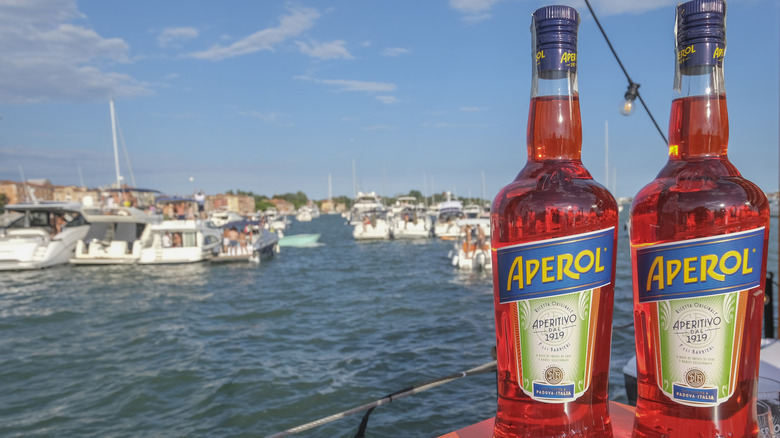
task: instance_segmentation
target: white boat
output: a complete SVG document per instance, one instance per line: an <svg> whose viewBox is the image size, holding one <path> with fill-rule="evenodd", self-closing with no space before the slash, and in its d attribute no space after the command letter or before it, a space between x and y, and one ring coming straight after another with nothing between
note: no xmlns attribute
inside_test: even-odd
<svg viewBox="0 0 780 438"><path fill-rule="evenodd" d="M464 217L463 207L460 201L445 201L440 204L436 218L436 221L434 231L435 236L445 240L455 240L461 235L461 229L456 222Z"/></svg>
<svg viewBox="0 0 780 438"><path fill-rule="evenodd" d="M260 263L262 259L272 258L275 254L279 252L279 238L277 234L262 228L259 221L255 221L241 220L243 221L233 222L226 224L222 227L223 233L223 242L217 254L209 260L213 262L251 261L250 262ZM235 243L232 243L229 237L233 229L239 236Z"/></svg>
<svg viewBox="0 0 780 438"><path fill-rule="evenodd" d="M209 222L196 219L184 220L175 219L173 220L165 220L157 224L148 225L141 238L142 246L138 264L159 264L194 263L207 260L218 254L222 239L222 228L215 227Z"/></svg>
<svg viewBox="0 0 780 438"><path fill-rule="evenodd" d="M137 208L116 206L112 207L84 206L81 212L90 224L89 230L84 238L77 240L74 255L70 260L70 264L81 265L110 264L133 264L139 260L141 253L141 237L148 224L161 221L161 216L152 216Z"/></svg>
<svg viewBox="0 0 780 438"><path fill-rule="evenodd" d="M463 209L464 218L469 219L479 218L484 216L484 212L483 208L478 205L474 204L467 204Z"/></svg>
<svg viewBox="0 0 780 438"><path fill-rule="evenodd" d="M286 216L279 213L279 211L274 207L269 207L264 213L266 219L266 223L265 227L269 230L275 232L281 232L285 231L290 223Z"/></svg>
<svg viewBox="0 0 780 438"><path fill-rule="evenodd" d="M462 232L449 255L454 266L460 269L483 270L492 270L492 261L490 239L490 220L486 218L477 218L475 219L462 219L457 221L457 225L461 228Z"/></svg>
<svg viewBox="0 0 780 438"><path fill-rule="evenodd" d="M410 239L427 238L432 236L433 232L432 220L425 212L424 206L408 205L393 215L391 220L392 224L392 235L394 239Z"/></svg>
<svg viewBox="0 0 780 438"><path fill-rule="evenodd" d="M385 208L381 201L379 196L374 192L358 192L356 199L351 208L347 218L350 225L355 225L360 223L363 219L364 213L368 212L385 210Z"/></svg>
<svg viewBox="0 0 780 438"><path fill-rule="evenodd" d="M222 227L227 224L231 222L243 221L245 218L239 214L235 212L229 211L214 211L209 214L208 219L214 226L218 227Z"/></svg>
<svg viewBox="0 0 780 438"><path fill-rule="evenodd" d="M6 213L0 216L0 270L20 270L45 268L68 263L78 242L88 233L89 225L81 213L81 204L72 202L43 202L39 203L29 203L11 204L5 206Z"/></svg>
<svg viewBox="0 0 780 438"><path fill-rule="evenodd" d="M296 216L296 220L300 222L310 222L313 218L312 208L308 206L301 206L298 210Z"/></svg>
<svg viewBox="0 0 780 438"><path fill-rule="evenodd" d="M353 225L353 236L355 240L386 240L390 239L391 235L390 225L387 218L387 212L384 210L372 210L362 212L359 217L359 222Z"/></svg>

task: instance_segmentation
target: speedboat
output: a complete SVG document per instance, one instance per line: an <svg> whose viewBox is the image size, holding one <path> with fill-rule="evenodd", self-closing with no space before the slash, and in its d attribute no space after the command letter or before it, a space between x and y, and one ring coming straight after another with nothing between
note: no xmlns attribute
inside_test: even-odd
<svg viewBox="0 0 780 438"><path fill-rule="evenodd" d="M461 235L456 242L453 249L449 254L453 265L459 269L488 270L492 270L492 263L490 239L490 220L486 218L478 218L476 219L462 219L456 222L458 226L462 231Z"/></svg>
<svg viewBox="0 0 780 438"><path fill-rule="evenodd" d="M276 232L281 232L285 231L287 227L290 223L286 216L282 214L274 207L270 207L265 210L266 225L266 229Z"/></svg>
<svg viewBox="0 0 780 438"><path fill-rule="evenodd" d="M394 239L408 239L427 238L431 236L433 232L432 220L423 209L416 206L407 206L400 210L392 219L392 234Z"/></svg>
<svg viewBox="0 0 780 438"><path fill-rule="evenodd" d="M279 239L279 247L310 247L318 245L318 239L320 238L320 234L316 233L317 234L303 234L287 235Z"/></svg>
<svg viewBox="0 0 780 438"><path fill-rule="evenodd" d="M386 210L379 210L363 211L359 217L360 221L353 226L353 236L355 240L388 240L391 236L391 232Z"/></svg>
<svg viewBox="0 0 780 438"><path fill-rule="evenodd" d="M141 238L142 246L138 263L145 264L195 263L207 260L219 253L222 237L222 229L214 226L209 222L195 219L185 220L173 219L175 220L164 220L160 223L148 225Z"/></svg>
<svg viewBox="0 0 780 438"><path fill-rule="evenodd" d="M159 222L163 218L159 215L153 216L135 207L124 207L116 206L110 207L86 206L82 209L82 213L90 225L89 230L85 237L77 241L73 258L69 259L71 264L80 265L115 264L133 264L139 260L142 248L141 237L148 224Z"/></svg>
<svg viewBox="0 0 780 438"><path fill-rule="evenodd" d="M443 201L439 207L434 230L434 234L444 240L455 240L461 235L461 230L457 223L458 220L464 218L464 214L462 205L460 201Z"/></svg>
<svg viewBox="0 0 780 438"><path fill-rule="evenodd" d="M83 239L90 227L81 212L82 204L73 202L14 203L5 206L6 213L0 216L0 270L20 270L45 268L57 265L66 264L73 255L77 242Z"/></svg>
<svg viewBox="0 0 780 438"><path fill-rule="evenodd" d="M270 258L279 252L279 238L277 234L263 228L258 221L242 220L244 221L231 222L223 226L223 236L227 238L227 245L223 237L223 244L216 255L210 259L213 262L248 261L259 263L264 258ZM230 236L234 231L237 238L234 245Z"/></svg>

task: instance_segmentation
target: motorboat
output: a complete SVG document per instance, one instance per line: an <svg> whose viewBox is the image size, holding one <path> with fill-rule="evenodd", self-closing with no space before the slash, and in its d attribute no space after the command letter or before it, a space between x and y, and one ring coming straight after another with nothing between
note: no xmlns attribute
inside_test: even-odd
<svg viewBox="0 0 780 438"><path fill-rule="evenodd" d="M72 256L78 241L82 240L89 230L89 224L81 213L82 204L74 202L42 202L38 203L28 203L10 204L5 206L6 213L0 216L0 270L24 270L45 268L68 263Z"/></svg>
<svg viewBox="0 0 780 438"><path fill-rule="evenodd" d="M195 263L207 260L218 254L222 240L222 228L214 226L211 222L197 219L197 201L191 198L169 197L159 197L156 204L163 212L164 220L158 223L147 225L141 237L141 251L138 264L147 264Z"/></svg>
<svg viewBox="0 0 780 438"><path fill-rule="evenodd" d="M279 238L277 234L263 228L259 221L242 220L225 224L222 228L223 232L223 241L216 255L209 260L213 262L248 261L259 263L264 259L270 258L279 252Z"/></svg>
<svg viewBox="0 0 780 438"><path fill-rule="evenodd" d="M269 230L275 232L281 232L285 231L290 223L286 216L282 214L274 207L270 207L265 210L264 214L266 219L265 227Z"/></svg>
<svg viewBox="0 0 780 438"><path fill-rule="evenodd" d="M484 212L483 208L478 205L474 204L469 204L465 206L464 205L463 210L464 218L471 219L482 217Z"/></svg>
<svg viewBox="0 0 780 438"><path fill-rule="evenodd" d="M460 236L461 230L457 223L457 221L464 218L463 207L461 201L453 201L449 200L441 203L438 210L434 231L434 234L444 240L455 240Z"/></svg>
<svg viewBox="0 0 780 438"><path fill-rule="evenodd" d="M363 220L365 213L385 210L385 208L381 201L379 196L374 192L358 192L356 199L351 208L347 219L350 225L357 225Z"/></svg>
<svg viewBox="0 0 780 438"><path fill-rule="evenodd" d="M490 220L486 218L478 218L474 219L462 219L457 221L457 225L462 231L461 235L457 240L449 255L454 266L460 269L483 270L492 270L492 261L490 239Z"/></svg>
<svg viewBox="0 0 780 438"><path fill-rule="evenodd" d="M214 226L209 222L196 219L174 220L164 220L160 223L148 225L141 238L141 249L138 264L147 264L195 263L207 260L218 254L222 240L222 229Z"/></svg>
<svg viewBox="0 0 780 438"><path fill-rule="evenodd" d="M241 221L245 219L243 216L238 213L230 211L214 211L209 214L208 219L214 226L218 227L222 227L230 222L234 222Z"/></svg>
<svg viewBox="0 0 780 438"><path fill-rule="evenodd" d="M296 220L299 222L310 222L313 218L313 212L311 207L307 206L301 206L298 210L296 216Z"/></svg>
<svg viewBox="0 0 780 438"><path fill-rule="evenodd" d="M433 232L432 220L426 213L423 206L408 205L402 209L392 217L392 235L394 239L410 239L427 238L432 236Z"/></svg>
<svg viewBox="0 0 780 438"><path fill-rule="evenodd" d="M362 211L359 217L359 222L353 225L353 236L355 240L386 240L390 239L391 235L390 225L387 218L387 213L384 209L378 210Z"/></svg>
<svg viewBox="0 0 780 438"><path fill-rule="evenodd" d="M84 206L81 213L90 225L89 230L83 239L77 240L74 255L70 260L70 264L81 265L114 264L133 264L139 260L141 253L141 237L148 224L161 222L162 216L148 214L142 210L134 207L112 206Z"/></svg>
<svg viewBox="0 0 780 438"><path fill-rule="evenodd" d="M279 247L308 247L317 246L319 243L320 234L295 234L293 235L287 235L279 239Z"/></svg>

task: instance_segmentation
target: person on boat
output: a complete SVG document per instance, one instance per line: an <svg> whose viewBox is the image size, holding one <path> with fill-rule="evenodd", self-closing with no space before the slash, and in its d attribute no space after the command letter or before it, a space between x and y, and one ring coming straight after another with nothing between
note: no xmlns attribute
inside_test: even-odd
<svg viewBox="0 0 780 438"><path fill-rule="evenodd" d="M231 227L228 233L229 241L229 248L228 248L230 255L235 255L238 249L239 233L235 227Z"/></svg>
<svg viewBox="0 0 780 438"><path fill-rule="evenodd" d="M222 246L223 251L221 251L225 254L229 253L228 252L230 241L229 231L226 227L223 231L223 242Z"/></svg>
<svg viewBox="0 0 780 438"><path fill-rule="evenodd" d="M168 248L172 246L172 241L170 233L166 232L162 237L162 245L164 248Z"/></svg>
<svg viewBox="0 0 780 438"><path fill-rule="evenodd" d="M51 233L52 237L57 235L57 234L61 233L66 223L66 221L62 215L55 214L52 221L52 228Z"/></svg>
<svg viewBox="0 0 780 438"><path fill-rule="evenodd" d="M182 234L177 232L173 234L173 247L182 247Z"/></svg>
<svg viewBox="0 0 780 438"><path fill-rule="evenodd" d="M485 251L489 249L486 243L486 236L485 231L483 227L478 225L477 228L477 241L476 248L478 248Z"/></svg>
<svg viewBox="0 0 780 438"><path fill-rule="evenodd" d="M205 206L205 196L204 191L200 190L193 196L196 201L198 205L198 214L200 218L201 219L206 219Z"/></svg>

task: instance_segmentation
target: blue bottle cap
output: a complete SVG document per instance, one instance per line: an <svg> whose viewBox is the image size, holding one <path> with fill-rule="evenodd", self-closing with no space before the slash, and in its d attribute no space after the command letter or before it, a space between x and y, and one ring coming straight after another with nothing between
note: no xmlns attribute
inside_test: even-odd
<svg viewBox="0 0 780 438"><path fill-rule="evenodd" d="M681 68L709 65L722 65L726 45L725 26L726 3L722 0L694 0L677 6L677 58Z"/></svg>
<svg viewBox="0 0 780 438"><path fill-rule="evenodd" d="M576 71L577 33L579 22L579 15L575 8L561 5L554 5L540 8L533 13L533 31L535 39L535 53L536 65L539 72L554 70L561 70Z"/></svg>

